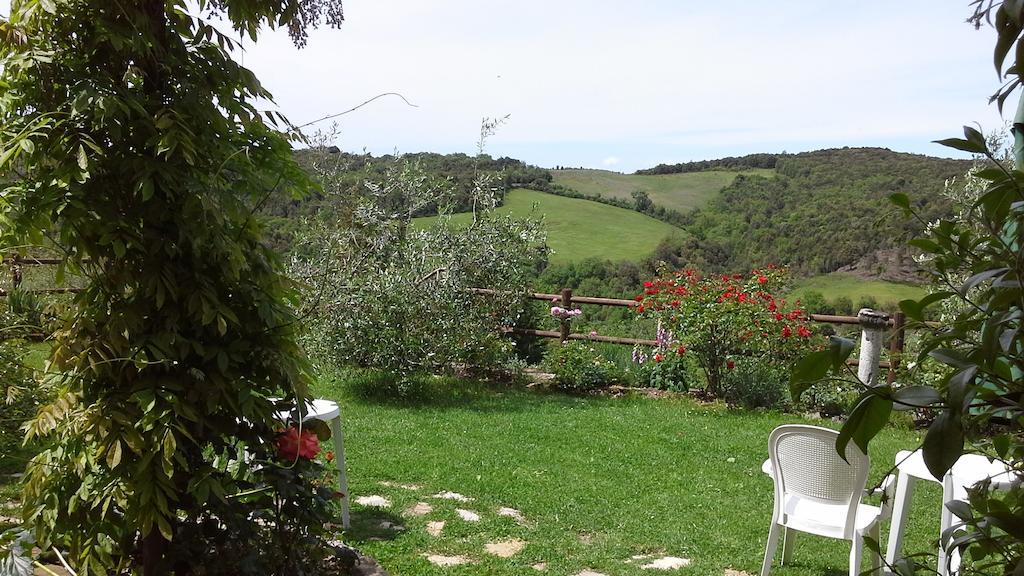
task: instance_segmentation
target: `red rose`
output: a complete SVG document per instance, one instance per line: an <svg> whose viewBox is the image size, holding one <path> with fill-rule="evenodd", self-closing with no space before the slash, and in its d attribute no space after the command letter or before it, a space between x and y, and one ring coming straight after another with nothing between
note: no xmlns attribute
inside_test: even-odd
<svg viewBox="0 0 1024 576"><path fill-rule="evenodd" d="M730 360L726 362L726 365L727 369L732 370L735 368L735 364L734 361Z"/></svg>
<svg viewBox="0 0 1024 576"><path fill-rule="evenodd" d="M680 355L684 354L686 351L686 350L685 346L679 346L677 349L677 353Z"/></svg>
<svg viewBox="0 0 1024 576"><path fill-rule="evenodd" d="M645 289L646 288L649 288L653 287L653 282L649 281L645 281L643 285Z"/></svg>
<svg viewBox="0 0 1024 576"><path fill-rule="evenodd" d="M660 353L656 354L655 354L654 358L655 362L660 362L662 361L662 357Z"/></svg>
<svg viewBox="0 0 1024 576"><path fill-rule="evenodd" d="M765 284L768 280L766 276L762 275L760 277L759 275L757 280L759 284Z"/></svg>
<svg viewBox="0 0 1024 576"><path fill-rule="evenodd" d="M303 429L300 433L297 427L291 427L280 434L277 439L277 447L279 456L282 460L293 461L300 457L306 459L313 459L319 452L319 440L315 432Z"/></svg>
<svg viewBox="0 0 1024 576"><path fill-rule="evenodd" d="M333 451L327 451L325 455L325 459L329 462L333 461L335 456Z"/></svg>
<svg viewBox="0 0 1024 576"><path fill-rule="evenodd" d="M788 338L792 335L792 331L789 326L784 326L782 330L782 335L784 338Z"/></svg>
<svg viewBox="0 0 1024 576"><path fill-rule="evenodd" d="M805 338L809 337L813 334L812 333L806 326L800 326L798 329L798 335Z"/></svg>

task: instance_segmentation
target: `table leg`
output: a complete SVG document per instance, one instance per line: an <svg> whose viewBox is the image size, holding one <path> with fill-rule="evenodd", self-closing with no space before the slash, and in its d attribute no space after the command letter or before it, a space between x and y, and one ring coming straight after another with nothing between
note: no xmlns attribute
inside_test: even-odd
<svg viewBox="0 0 1024 576"><path fill-rule="evenodd" d="M916 478L903 471L899 471L893 506L893 512L889 531L886 558L886 562L890 565L894 564L901 556L901 549L904 533L907 513L909 512L910 503Z"/></svg>
<svg viewBox="0 0 1024 576"><path fill-rule="evenodd" d="M346 529L350 528L350 516L349 512L350 498L347 479L346 462L344 447L344 441L340 411L339 409L339 414L331 420L330 424L335 452L335 460L338 471L338 478L339 490L343 495L341 499L342 509L342 525Z"/></svg>

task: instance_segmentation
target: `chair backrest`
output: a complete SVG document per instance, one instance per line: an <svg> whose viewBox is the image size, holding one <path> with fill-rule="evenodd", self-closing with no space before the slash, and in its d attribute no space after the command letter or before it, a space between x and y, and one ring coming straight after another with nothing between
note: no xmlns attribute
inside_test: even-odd
<svg viewBox="0 0 1024 576"><path fill-rule="evenodd" d="M793 495L827 504L846 506L847 512L844 521L844 537L853 537L857 509L865 487L870 466L869 458L852 442L847 445L845 462L836 451L837 432L829 429L805 425L784 425L775 429L769 437L769 452L772 465L775 490L776 517L781 521L784 513L783 507L787 495Z"/></svg>

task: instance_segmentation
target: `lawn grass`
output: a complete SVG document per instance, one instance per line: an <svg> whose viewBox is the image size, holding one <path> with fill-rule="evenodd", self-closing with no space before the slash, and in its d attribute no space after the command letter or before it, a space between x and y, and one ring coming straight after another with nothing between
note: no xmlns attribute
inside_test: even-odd
<svg viewBox="0 0 1024 576"><path fill-rule="evenodd" d="M856 308L858 303L863 297L870 296L876 300L882 310L893 312L898 311L898 301L906 299L920 299L927 293L926 289L920 286L879 280L865 280L850 274L837 273L817 276L800 281L794 289L790 297L794 299L803 297L807 291L817 291L824 295L827 301L833 301L840 297L849 297Z"/></svg>
<svg viewBox="0 0 1024 576"><path fill-rule="evenodd" d="M770 430L783 423L805 422L796 415L765 412L730 411L719 405L701 405L688 398L653 399L639 396L585 398L506 387L438 382L439 392L432 401L401 403L366 399L338 381L322 381L314 390L318 395L341 400L344 413L350 488L354 497L373 494L388 497L393 505L386 510L353 506L354 527L345 539L379 560L394 576L443 574L496 575L533 573L529 566L543 561L551 574L576 574L586 568L610 575L650 574L627 561L633 555L655 553L685 557L694 561L685 574L721 576L727 567L758 573L771 514L772 482L760 472ZM794 565L772 570L779 575L846 574L849 546L839 541L803 536L796 548ZM921 482L912 511L905 548L912 551L929 551L938 528L939 486ZM898 449L914 447L921 437L911 430L886 429L872 446L872 480L880 479ZM515 537L528 543L522 552L505 560L483 552L486 542ZM442 569L427 563L422 553L470 556L475 564ZM403 517L400 512L419 502L430 503L435 511L422 517ZM521 511L527 520L525 527L494 512L503 505ZM429 497L448 489L474 498L473 502L459 503ZM476 511L483 519L475 524L457 518L456 507ZM433 538L425 530L427 521L446 520L442 535ZM382 519L401 524L406 528L396 533L376 527ZM380 483L419 484L418 491Z"/></svg>
<svg viewBox="0 0 1024 576"><path fill-rule="evenodd" d="M701 172L658 175L634 175L602 170L583 169L551 170L554 177L554 183L570 188L584 194L618 198L632 201L631 193L636 190L644 190L655 205L684 212L701 206L710 198L732 182L738 174L769 176L774 175L774 169L753 169L741 172L737 171L714 170Z"/></svg>
<svg viewBox="0 0 1024 576"><path fill-rule="evenodd" d="M549 247L554 251L549 260L554 263L576 261L593 257L612 260L638 260L651 254L660 241L671 234L683 234L678 228L636 212L592 201L570 198L524 189L513 189L507 196L504 204L495 211L519 218L544 218ZM453 222L458 225L468 224L473 216L469 213L452 215ZM415 226L427 226L437 217L416 218Z"/></svg>

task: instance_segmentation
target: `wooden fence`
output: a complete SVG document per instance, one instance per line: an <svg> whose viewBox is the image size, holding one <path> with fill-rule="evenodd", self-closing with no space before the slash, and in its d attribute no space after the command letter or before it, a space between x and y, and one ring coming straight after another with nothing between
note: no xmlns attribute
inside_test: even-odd
<svg viewBox="0 0 1024 576"><path fill-rule="evenodd" d="M877 312L868 320L863 315L855 316L812 314L808 316L809 320L818 323L859 326L864 330L879 329L878 316L884 317L884 327L890 331L888 345L891 362L878 362L878 368L887 369L887 379L890 383L895 380L899 359L904 351L907 326L905 316L901 311L892 315ZM547 338L556 338L562 341L580 340L627 345L657 346L656 340L578 333L570 332L571 322L562 318L558 331L539 330L530 328L508 327L505 332ZM633 300L600 297L574 296L572 289L562 289L559 294L541 293L529 293L527 298L552 303L557 302L560 307L570 309L577 304L585 304L634 308L640 304ZM496 295L502 292L493 289L471 288L472 293L487 295ZM848 364L852 366L858 366L860 361L856 359L849 359Z"/></svg>
<svg viewBox="0 0 1024 576"><path fill-rule="evenodd" d="M888 345L891 362L878 362L878 368L888 369L887 379L892 383L899 360L904 350L907 327L905 317L900 311L892 315L877 312L867 319L864 315L853 316L810 314L809 320L820 323L861 326L863 333L881 328L889 329ZM556 338L562 341L581 340L626 345L657 346L656 340L570 332L571 322L567 319L561 319L558 331L541 330L532 328L507 327L504 332L546 338ZM529 293L528 298L557 304L568 311L580 304L632 308L638 306L638 301L603 297L575 296L572 289L562 289L559 294L541 293ZM22 267L56 265L61 263L60 259L15 256L9 259L13 289L20 288L23 282ZM27 292L51 294L74 293L81 292L80 288L27 289ZM471 292L483 295L499 295L502 291L480 288L469 288ZM860 361L852 358L847 364L858 365ZM0 289L0 297L6 296L7 292ZM879 317L884 318L884 325L879 325ZM872 356L877 359L879 350Z"/></svg>

